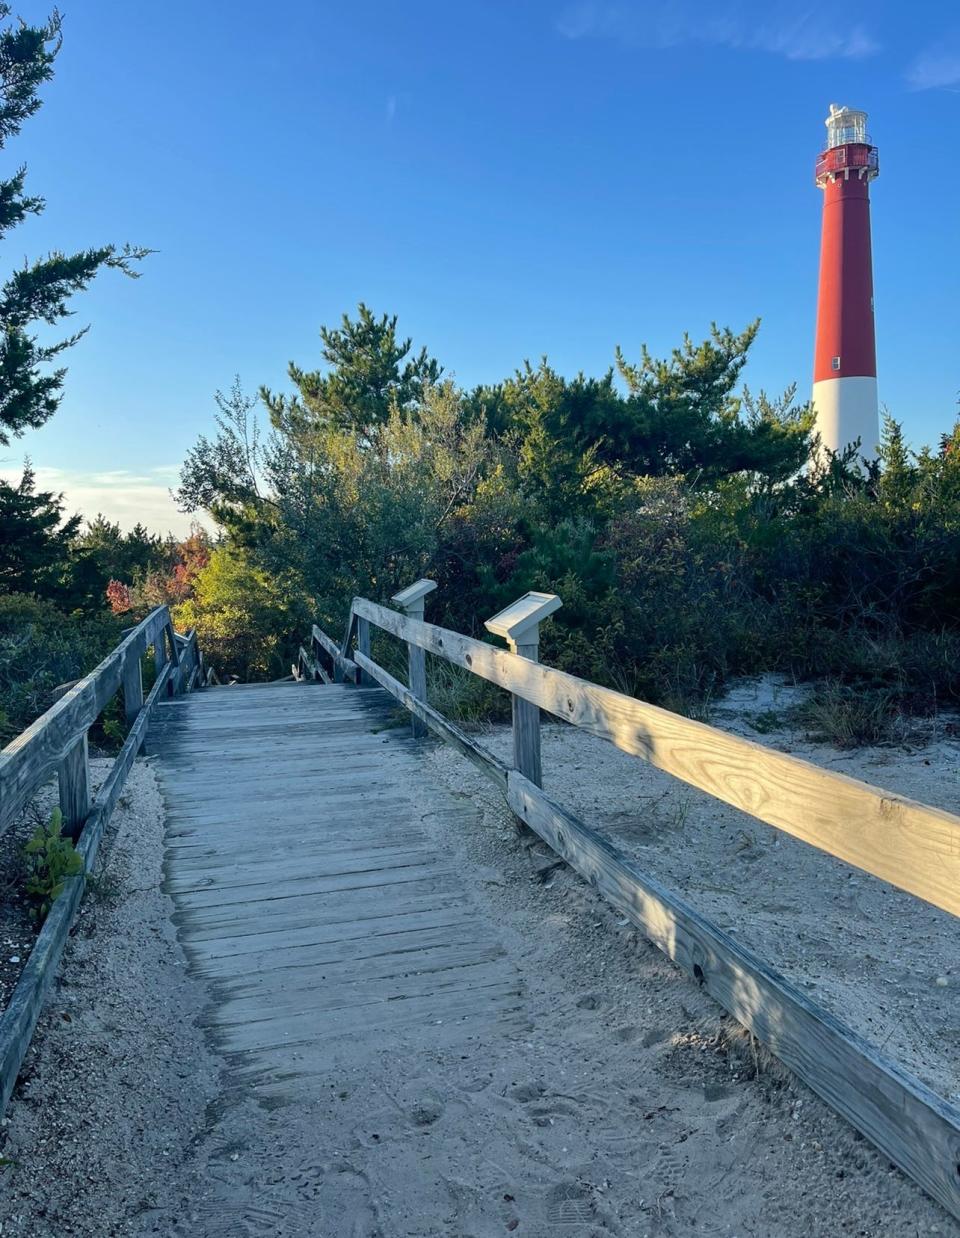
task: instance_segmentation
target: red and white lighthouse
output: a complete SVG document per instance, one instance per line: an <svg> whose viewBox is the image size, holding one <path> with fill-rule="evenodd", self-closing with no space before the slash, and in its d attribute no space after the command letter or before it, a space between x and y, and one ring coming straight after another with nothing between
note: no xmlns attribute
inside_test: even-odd
<svg viewBox="0 0 960 1238"><path fill-rule="evenodd" d="M827 124L827 143L816 164L816 183L824 192L813 393L816 424L824 447L839 453L859 439L859 455L875 459L879 438L869 196L869 184L878 174L878 153L866 132L866 112L831 104Z"/></svg>

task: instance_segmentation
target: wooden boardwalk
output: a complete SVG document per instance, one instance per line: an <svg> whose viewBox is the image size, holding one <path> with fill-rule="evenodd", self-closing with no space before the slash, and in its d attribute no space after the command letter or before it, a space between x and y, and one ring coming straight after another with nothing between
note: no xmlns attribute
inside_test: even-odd
<svg viewBox="0 0 960 1238"><path fill-rule="evenodd" d="M397 724L396 705L381 689L284 684L228 687L158 704L148 737L167 807L167 887L174 899L179 934L194 970L212 984L211 1032L241 1084L281 1097L299 1094L343 1053L354 1060L365 1044L383 1051L413 1036L421 1047L486 1034L496 1025L513 1025L521 1001L516 971L505 955L492 925L477 914L458 870L433 843L423 819L469 828L475 812L441 788L421 786L422 770L407 721Z"/></svg>

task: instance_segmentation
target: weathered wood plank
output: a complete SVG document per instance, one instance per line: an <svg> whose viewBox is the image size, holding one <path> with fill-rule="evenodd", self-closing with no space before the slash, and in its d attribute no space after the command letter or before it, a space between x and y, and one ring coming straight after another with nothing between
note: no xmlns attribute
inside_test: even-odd
<svg viewBox="0 0 960 1238"><path fill-rule="evenodd" d="M356 654L369 660L371 652L371 640L370 625L368 621L358 617L356 626L357 640ZM357 679L358 686L367 686L370 682L361 671Z"/></svg>
<svg viewBox="0 0 960 1238"><path fill-rule="evenodd" d="M395 845L371 848L358 846L337 852L330 848L305 849L299 853L292 847L285 854L272 846L266 856L262 848L259 856L254 859L249 854L232 863L225 858L201 857L187 863L180 854L177 859L177 873L168 878L166 888L175 893L208 893L213 886L218 892L247 890L249 899L262 898L264 891L282 889L294 895L305 884L318 880L304 875L308 859L324 869L324 884L384 872L404 874L415 864L419 872L435 866L435 854L424 847L405 841Z"/></svg>
<svg viewBox="0 0 960 1238"><path fill-rule="evenodd" d="M409 686L412 696L421 703L426 703L427 697L426 657L424 650L413 644L408 644L408 674ZM428 728L425 722L414 712L412 716L412 733L414 738L422 738L428 734Z"/></svg>
<svg viewBox="0 0 960 1238"><path fill-rule="evenodd" d="M542 769L540 733L540 708L517 694L511 695L514 764L517 770L537 786L542 786ZM514 653L533 662L539 662L539 643L517 644Z"/></svg>
<svg viewBox="0 0 960 1238"><path fill-rule="evenodd" d="M947 1103L825 1010L821 1009L768 965L623 856L617 849L551 800L521 775L510 771L507 798L512 809L612 904L636 923L653 943L699 982L735 1018L749 1029L807 1084L954 1215L960 1218L960 1110Z"/></svg>
<svg viewBox="0 0 960 1238"><path fill-rule="evenodd" d="M334 669L334 676L335 682L340 683L344 678L356 681L358 671L355 663L344 654L340 647L317 626L313 624L312 631L312 639L324 649L331 658Z"/></svg>
<svg viewBox="0 0 960 1238"><path fill-rule="evenodd" d="M191 955L205 967L216 969L219 961L244 956L248 959L242 966L257 966L256 956L265 953L275 959L280 951L292 951L302 948L359 948L359 943L365 943L375 949L378 943L401 939L411 946L420 941L434 941L436 935L450 939L463 930L464 920L462 902L451 896L438 908L394 910L374 918L353 918L339 922L317 923L312 921L300 927L268 927L264 933L241 932L235 935L225 934L212 938L191 937ZM232 973L236 975L237 963L228 963ZM475 933L471 924L469 931Z"/></svg>
<svg viewBox="0 0 960 1238"><path fill-rule="evenodd" d="M310 977L301 968L271 967L222 985L223 1007L213 1015L214 1023L242 1023L245 1027L258 1023L271 1023L290 1014L316 1013L318 1027L328 1012L443 993L448 989L474 989L503 981L503 949L493 943L473 941L460 946L422 947L413 972L411 959L374 959L365 963L350 959L345 963L325 963L322 976Z"/></svg>
<svg viewBox="0 0 960 1238"><path fill-rule="evenodd" d="M507 769L506 765L423 701L419 699L403 684L370 659L358 653L357 662L369 676L380 684L408 709L423 721L426 726L457 749L482 771L505 793L507 784Z"/></svg>
<svg viewBox="0 0 960 1238"><path fill-rule="evenodd" d="M63 832L76 842L90 809L88 742L88 737L85 730L76 740L61 763L58 771L59 795Z"/></svg>
<svg viewBox="0 0 960 1238"><path fill-rule="evenodd" d="M425 929L414 924L402 930L372 935L358 923L347 929L347 935L325 936L322 930L301 930L282 935L281 940L269 944L244 938L238 939L239 944L246 944L244 966L250 975L257 975L262 967L269 966L284 974L307 968L348 965L356 966L373 959L416 963L419 957L430 957L431 952L475 944L475 927L462 917L452 917L448 914L442 923L429 924ZM219 943L213 952L195 951L203 959L197 963L197 970L207 977L237 977L238 969L234 954L223 954L223 943Z"/></svg>
<svg viewBox="0 0 960 1238"><path fill-rule="evenodd" d="M328 1069L329 1061L325 1043L334 1038L382 1038L382 1033L415 1026L426 1043L430 1043L443 1023L449 1033L462 1038L451 1025L457 1022L476 1024L488 1029L498 1021L500 1012L515 1010L522 1004L516 980L486 985L466 985L401 1001L369 1002L326 1013L320 1023L312 1011L278 1020L223 1025L219 1028L216 1039L223 1053L241 1053L247 1062L250 1054L261 1055L272 1049L287 1052L296 1045L302 1068L306 1055L300 1047L311 1048L313 1057L321 1069Z"/></svg>
<svg viewBox="0 0 960 1238"><path fill-rule="evenodd" d="M286 878L272 887L275 893L267 893L268 885L259 894L241 886L220 885L178 893L177 905L185 910L221 908L233 905L250 905L255 901L282 902L310 895L379 890L387 897L395 887L406 893L413 887L420 893L447 889L454 871L427 860L393 867L361 869L356 872L307 874L292 878Z"/></svg>
<svg viewBox="0 0 960 1238"><path fill-rule="evenodd" d="M184 726L164 727L157 770L169 806L166 868L178 930L194 967L217 981L210 1031L229 1051L242 1046L253 1056L244 1068L270 1070L255 1055L307 1039L307 1048L299 1054L296 1084L273 1076L271 1084L296 1104L313 1078L328 1079L330 1037L346 1037L379 1053L393 1029L422 1025L422 1045L488 1032L514 1011L519 978L490 925L477 916L460 872L432 836L436 823L469 824L476 810L441 791L418 787L417 746L406 732L381 727L393 700L379 689L332 687L309 691L291 686L282 691L298 707L285 714L284 723L240 736L240 748L211 777L211 767L230 738L222 712L213 731L192 723L206 713L206 701L189 699L161 707L160 716L176 711ZM256 698L251 707L270 709L280 690ZM237 717L249 716L247 702L225 696L220 706L235 700ZM430 830L424 825L424 795L433 798Z"/></svg>
<svg viewBox="0 0 960 1238"><path fill-rule="evenodd" d="M122 688L124 703L125 718L128 726L132 724L143 707L144 700L141 657L129 657L124 664L122 671Z"/></svg>
<svg viewBox="0 0 960 1238"><path fill-rule="evenodd" d="M253 936L262 940L268 933L273 939L287 931L336 925L345 927L359 923L369 924L372 932L379 922L407 913L440 915L462 906L462 890L452 887L445 891L410 889L392 892L386 903L381 889L302 896L271 908L269 919L264 917L262 904L250 904L202 910L179 910L174 913L173 921L182 927L191 944L198 941Z"/></svg>
<svg viewBox="0 0 960 1238"><path fill-rule="evenodd" d="M356 598L356 612L386 630L515 693L552 714L610 742L724 802L954 914L960 916L960 817L721 731L445 629L412 620L382 606Z"/></svg>
<svg viewBox="0 0 960 1238"><path fill-rule="evenodd" d="M169 652L173 667L173 671L170 682L174 693L178 695L183 694L186 684L185 659L176 639L176 634L168 614L166 628L166 632L169 643Z"/></svg>

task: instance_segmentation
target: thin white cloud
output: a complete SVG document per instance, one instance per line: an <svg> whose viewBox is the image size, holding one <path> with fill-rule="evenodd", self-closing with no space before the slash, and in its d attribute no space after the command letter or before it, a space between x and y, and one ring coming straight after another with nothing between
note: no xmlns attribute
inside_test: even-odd
<svg viewBox="0 0 960 1238"><path fill-rule="evenodd" d="M66 516L78 512L86 519L93 519L98 512L128 531L139 521L154 533L165 534L169 531L178 536L186 536L195 517L178 512L169 490L176 484L178 468L174 466L168 469L151 470L152 477L126 470L91 473L52 467L35 467L37 489L64 493ZM23 470L6 465L0 469L0 476L9 483L18 484Z"/></svg>
<svg viewBox="0 0 960 1238"><path fill-rule="evenodd" d="M909 66L905 74L907 83L913 90L948 89L960 89L960 32L957 32L920 53Z"/></svg>
<svg viewBox="0 0 960 1238"><path fill-rule="evenodd" d="M762 51L792 60L864 59L880 50L880 44L860 22L846 24L835 9L818 5L799 10L790 4L732 3L707 5L700 0L677 0L673 4L649 3L634 5L597 0L580 0L563 10L557 22L557 31L567 39L606 38L637 47L670 48L692 42L732 49Z"/></svg>

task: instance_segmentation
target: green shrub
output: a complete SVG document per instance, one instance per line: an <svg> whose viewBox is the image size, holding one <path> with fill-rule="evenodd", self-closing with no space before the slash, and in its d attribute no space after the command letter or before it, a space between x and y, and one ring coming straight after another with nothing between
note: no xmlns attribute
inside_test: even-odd
<svg viewBox="0 0 960 1238"><path fill-rule="evenodd" d="M51 603L26 594L0 594L0 728L0 739L4 744L49 707L53 688L82 677L94 668L120 640L121 622L107 612L95 615L66 614Z"/></svg>
<svg viewBox="0 0 960 1238"><path fill-rule="evenodd" d="M808 700L796 709L795 718L809 730L811 738L844 748L867 744L880 744L892 742L904 736L906 723L896 692L892 689L855 687L835 681L827 681L817 685Z"/></svg>
<svg viewBox="0 0 960 1238"><path fill-rule="evenodd" d="M509 720L511 713L510 694L467 670L437 658L428 656L427 675L429 704L448 719L469 728L486 723Z"/></svg>
<svg viewBox="0 0 960 1238"><path fill-rule="evenodd" d="M80 874L83 867L82 859L70 840L62 836L62 815L59 808L54 809L47 825L41 822L23 849L27 869L25 887L26 893L33 903L33 914L41 922L45 919L54 901L61 893L67 878Z"/></svg>

